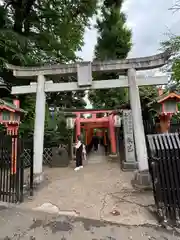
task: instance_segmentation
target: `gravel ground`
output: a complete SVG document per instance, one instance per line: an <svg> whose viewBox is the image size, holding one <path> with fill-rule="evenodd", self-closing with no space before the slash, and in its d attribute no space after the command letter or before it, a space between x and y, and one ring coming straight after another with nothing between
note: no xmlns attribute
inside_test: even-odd
<svg viewBox="0 0 180 240"><path fill-rule="evenodd" d="M132 240L176 240L180 239L180 235L177 230L170 229L169 231L158 226L153 226L149 224L137 225L132 225L132 226L90 219L71 216L66 216L57 214L53 214L37 211L29 210L25 210L20 208L14 207L8 207L0 206L0 240L18 240L22 239L27 240L43 240L47 239L56 240L111 240Z"/></svg>

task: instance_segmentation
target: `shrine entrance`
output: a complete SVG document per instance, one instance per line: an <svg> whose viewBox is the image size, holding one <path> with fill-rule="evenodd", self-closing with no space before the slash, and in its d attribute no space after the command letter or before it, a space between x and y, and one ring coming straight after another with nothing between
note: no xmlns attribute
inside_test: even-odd
<svg viewBox="0 0 180 240"><path fill-rule="evenodd" d="M97 136L102 145L105 146L109 145L108 142L111 146L109 150L110 150L110 154L116 156L117 154L116 142L115 129L115 124L114 115L112 110L91 110L86 109L84 110L75 110L74 112L70 111L76 116L74 120L75 135L75 139L77 139L77 136L82 136L83 140L87 147L87 151L89 152L92 148L93 140L93 135ZM95 135L95 130L96 130L96 134Z"/></svg>
<svg viewBox="0 0 180 240"><path fill-rule="evenodd" d="M43 178L42 170L43 160L44 125L45 119L45 114L46 92L66 92L113 88L128 87L129 89L129 95L131 110L128 112L123 113L125 118L128 120L127 131L127 135L126 139L128 144L127 146L133 146L130 136L134 136L136 154L134 156L134 152L131 147L129 152L127 147L128 158L126 155L126 162L131 165L132 161L138 163L139 172L143 173L149 170L146 144L144 131L139 92L138 86L157 85L163 85L168 83L168 76L154 76L147 77L144 75L139 76L135 73L138 71L147 70L161 67L165 65L170 56L169 51L152 56L121 60L105 61L101 62L97 61L92 62L79 62L75 63L50 66L32 67L22 67L7 65L7 68L13 70L13 75L19 78L35 79L36 82L31 82L30 85L18 86L14 86L11 93L17 95L31 93L36 93L36 112L34 134L34 173L36 182L41 182ZM115 73L120 76L116 79L109 79L93 81L93 73ZM78 81L72 82L57 82L57 78L63 75L76 77ZM108 119L112 118L112 113ZM80 127L77 123L77 129Z"/></svg>
<svg viewBox="0 0 180 240"><path fill-rule="evenodd" d="M86 146L87 155L91 154L93 151L95 152L102 153L100 154L106 156L112 152L112 148L111 139L109 133L108 124L102 124L104 123L99 124L95 123L88 123L90 124L85 124L82 127L83 132L85 132L85 140L84 142ZM116 156L115 153L114 156ZM99 150L100 148L100 152Z"/></svg>
<svg viewBox="0 0 180 240"><path fill-rule="evenodd" d="M65 109L64 112L65 116L75 116L72 118L67 118L67 126L68 126L74 129L74 134L73 141L74 143L79 135L86 146L87 155L88 154L92 156L92 152L94 152L93 156L96 158L96 155L100 155L107 159L105 156L108 156L110 160L116 161L120 164L122 169L133 170L139 168L135 156L135 143L133 132L133 127L132 114L131 110L127 109L116 110L94 109L89 109L73 110ZM97 140L101 151L96 151L95 143L97 143ZM74 157L72 155L72 160Z"/></svg>

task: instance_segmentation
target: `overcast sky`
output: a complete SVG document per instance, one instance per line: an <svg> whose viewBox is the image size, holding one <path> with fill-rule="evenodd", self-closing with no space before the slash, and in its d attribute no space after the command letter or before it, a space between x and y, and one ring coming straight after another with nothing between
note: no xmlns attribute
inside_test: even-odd
<svg viewBox="0 0 180 240"><path fill-rule="evenodd" d="M133 35L132 37L133 45L132 49L128 57L136 57L152 55L157 53L160 46L160 42L167 38L167 33L180 34L180 12L174 13L168 9L172 7L176 0L158 0L154 1L150 0L125 0L124 3L123 10L127 16L127 25L132 29ZM91 61L93 57L93 52L95 44L96 44L97 34L96 30L92 28L91 30L87 30L84 37L85 44L82 50L78 55L82 57L86 61Z"/></svg>

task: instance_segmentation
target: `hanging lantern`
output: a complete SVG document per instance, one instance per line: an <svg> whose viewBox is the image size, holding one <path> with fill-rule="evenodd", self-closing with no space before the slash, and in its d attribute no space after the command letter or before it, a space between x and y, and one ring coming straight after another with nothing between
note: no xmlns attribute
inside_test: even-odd
<svg viewBox="0 0 180 240"><path fill-rule="evenodd" d="M49 112L52 119L56 118L55 117L55 108L53 107L49 107Z"/></svg>
<svg viewBox="0 0 180 240"><path fill-rule="evenodd" d="M114 126L116 127L120 127L121 125L121 117L118 115L114 115Z"/></svg>
<svg viewBox="0 0 180 240"><path fill-rule="evenodd" d="M76 121L72 118L67 118L66 121L66 125L67 129L73 129L74 127L74 121Z"/></svg>

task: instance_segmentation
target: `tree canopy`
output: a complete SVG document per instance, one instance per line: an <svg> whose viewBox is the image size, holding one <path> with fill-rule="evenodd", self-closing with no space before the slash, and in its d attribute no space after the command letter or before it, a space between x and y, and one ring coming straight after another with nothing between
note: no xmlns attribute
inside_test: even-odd
<svg viewBox="0 0 180 240"><path fill-rule="evenodd" d="M171 81L169 85L169 86L165 87L170 91L175 91L180 92L180 37L179 35L169 34L169 39L165 41L161 42L161 47L163 50L167 50L171 52L171 57L168 62L165 70L171 73ZM176 0L175 3L170 10L175 11L179 11L180 9L180 0ZM177 119L179 120L180 118L180 114L178 113L177 115L173 116L173 120ZM178 103L178 107L179 109L179 105Z"/></svg>
<svg viewBox="0 0 180 240"><path fill-rule="evenodd" d="M76 53L83 45L83 37L85 28L89 26L89 20L96 12L97 8L96 8L98 0L88 0L84 1L78 0L13 0L2 0L0 4L0 75L5 81L13 85L22 84L26 84L27 80L14 78L11 73L4 68L5 63L23 66L41 66L45 64L64 63L71 62L76 60ZM74 93L67 93L59 93L47 94L47 101L48 105L52 105L60 107L74 107L77 105L80 107L84 107L85 103L83 100L84 92ZM21 107L29 112L23 121L25 123L21 126L23 131L32 129L34 117L35 99L33 95L20 96ZM69 77L62 81L73 81Z"/></svg>
<svg viewBox="0 0 180 240"><path fill-rule="evenodd" d="M171 72L172 74L172 80L178 82L180 81L180 69L179 71L180 65L180 36L172 35L170 35L169 39L161 43L161 47L165 50L167 49L172 52L171 53L172 56L169 61L167 67L167 71Z"/></svg>
<svg viewBox="0 0 180 240"><path fill-rule="evenodd" d="M5 54L1 54L2 62L7 61L10 63L22 65L39 65L71 61L76 60L76 51L80 49L83 43L83 36L85 27L88 25L89 19L96 11L97 0L78 1L68 0L41 0L37 1L33 0L11 0L13 1L4 0L0 10L1 21L0 28L0 46L4 53Z"/></svg>
<svg viewBox="0 0 180 240"><path fill-rule="evenodd" d="M157 90L156 86L143 86L139 87L140 98L142 110L142 115L144 120L151 120L152 117L156 115L156 110L154 109L150 106L147 104L149 103L158 96L158 88Z"/></svg>
<svg viewBox="0 0 180 240"><path fill-rule="evenodd" d="M114 1L116 0L104 0L103 4L101 8L101 14L97 21L96 27L99 35L97 40L97 44L95 47L95 60L106 60L121 59L125 59L131 49L132 44L131 41L131 30L128 29L126 25L126 17L124 13L120 11L122 6L123 2L122 0ZM127 96L127 89L107 89L105 90L97 90L89 92L89 98L92 103L95 107L104 108L114 108L128 101ZM98 79L114 79L119 77L115 74L101 74L101 75L94 76Z"/></svg>

